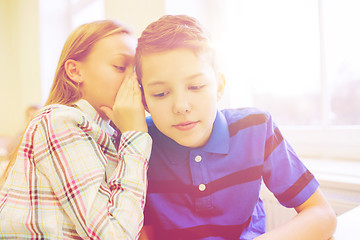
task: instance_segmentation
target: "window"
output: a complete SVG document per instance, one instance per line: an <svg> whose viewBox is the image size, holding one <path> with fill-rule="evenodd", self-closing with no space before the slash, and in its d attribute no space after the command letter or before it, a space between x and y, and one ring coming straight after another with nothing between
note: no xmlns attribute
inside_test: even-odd
<svg viewBox="0 0 360 240"><path fill-rule="evenodd" d="M79 0L55 1L39 0L40 30L40 54L41 68L42 90L42 99L44 103L48 96L54 76L61 51L66 40L71 31L81 24L105 18L104 0Z"/></svg>
<svg viewBox="0 0 360 240"><path fill-rule="evenodd" d="M104 1L102 0L71 0L71 5L69 6L71 11L71 25L72 29L73 29L82 24L85 23L97 20L104 19L105 17Z"/></svg>
<svg viewBox="0 0 360 240"><path fill-rule="evenodd" d="M333 125L360 125L360 33L358 30L360 26L360 17L359 13L360 7L360 2L356 0L346 0L344 1L336 0L330 1L323 1L322 5L323 21L322 25L324 38L323 42L325 65L325 74L324 78L328 85L329 103L329 108L330 112L328 118L329 123Z"/></svg>
<svg viewBox="0 0 360 240"><path fill-rule="evenodd" d="M242 1L238 0L208 1L198 0L195 5L187 1L176 2L168 0L167 14L188 14L198 18L212 33L221 58L222 68L227 80L226 97L223 104L226 107L239 107L254 106L269 111L297 152L304 157L316 157L350 159L360 159L360 32L356 29L360 29L360 2L356 0L304 0L300 1L288 0L264 0Z"/></svg>

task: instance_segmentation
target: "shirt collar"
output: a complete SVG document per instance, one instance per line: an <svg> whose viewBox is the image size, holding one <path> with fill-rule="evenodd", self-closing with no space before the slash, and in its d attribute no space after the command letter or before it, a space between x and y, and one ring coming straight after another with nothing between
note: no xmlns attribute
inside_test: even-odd
<svg viewBox="0 0 360 240"><path fill-rule="evenodd" d="M222 112L218 111L213 125L213 129L209 139L207 143L202 147L200 149L204 151L213 153L224 154L228 153L229 149L230 138L229 135L228 124L226 119Z"/></svg>
<svg viewBox="0 0 360 240"><path fill-rule="evenodd" d="M87 118L97 123L100 127L102 129L112 138L116 139L116 138L118 134L116 130L110 125L110 120L106 120L102 119L98 113L89 102L84 99L81 99L74 103L74 105L75 107L82 111Z"/></svg>

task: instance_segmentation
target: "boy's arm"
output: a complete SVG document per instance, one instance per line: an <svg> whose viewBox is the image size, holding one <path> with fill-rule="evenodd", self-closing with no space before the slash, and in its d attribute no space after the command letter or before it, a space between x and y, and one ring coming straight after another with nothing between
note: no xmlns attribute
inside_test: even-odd
<svg viewBox="0 0 360 240"><path fill-rule="evenodd" d="M299 214L285 224L254 239L255 240L272 240L270 239L283 240L281 239L288 240L288 239L297 240L303 239L310 240L320 240L324 239L325 240L330 239L335 230L336 226L336 216L333 210L325 198L321 191L318 188L313 195L301 205L294 208Z"/></svg>

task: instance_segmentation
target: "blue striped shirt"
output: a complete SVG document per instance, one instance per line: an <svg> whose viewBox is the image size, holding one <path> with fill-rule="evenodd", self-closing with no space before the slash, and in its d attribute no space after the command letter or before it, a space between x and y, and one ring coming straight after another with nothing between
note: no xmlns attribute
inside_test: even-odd
<svg viewBox="0 0 360 240"><path fill-rule="evenodd" d="M289 144L284 138L268 113L252 108L218 110L210 138L205 146L198 148L189 148L180 145L160 132L154 125L151 118L148 118L149 132L153 140L153 147L149 165L148 176L149 184L147 200L145 211L145 224L155 227L155 239L252 239L265 232L265 210L259 195L262 180L281 204L287 207L295 207L301 205L315 192L319 184L313 176L302 163Z"/></svg>

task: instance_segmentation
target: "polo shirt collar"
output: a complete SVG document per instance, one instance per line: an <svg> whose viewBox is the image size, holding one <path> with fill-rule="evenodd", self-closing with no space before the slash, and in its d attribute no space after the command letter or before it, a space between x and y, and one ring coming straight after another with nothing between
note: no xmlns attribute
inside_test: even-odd
<svg viewBox="0 0 360 240"><path fill-rule="evenodd" d="M229 149L230 138L229 135L228 124L226 119L222 112L218 111L214 122L213 129L208 142L207 142L205 146L201 147L200 150L212 153L224 154L228 153Z"/></svg>
<svg viewBox="0 0 360 240"><path fill-rule="evenodd" d="M154 124L151 117L146 119L148 124L150 123L150 126L154 126L154 132L152 128L149 128L149 132L151 136L156 138L157 142L157 146L158 146L163 149L164 149L164 152L169 152L173 156L171 159L175 160L181 156L187 155L189 152L190 148L184 146L179 144L175 141L167 136L157 129L157 128Z"/></svg>
<svg viewBox="0 0 360 240"><path fill-rule="evenodd" d="M229 150L230 139L227 121L225 117L222 112L218 111L213 125L213 129L208 142L202 147L196 148L191 148L183 146L179 144L170 138L166 136L162 133L155 127L159 142L159 146L160 146L166 149L166 152L170 152L173 153L173 156L180 156L186 154L195 149L211 153L223 154L227 154ZM153 124L152 119L148 118L147 122Z"/></svg>

